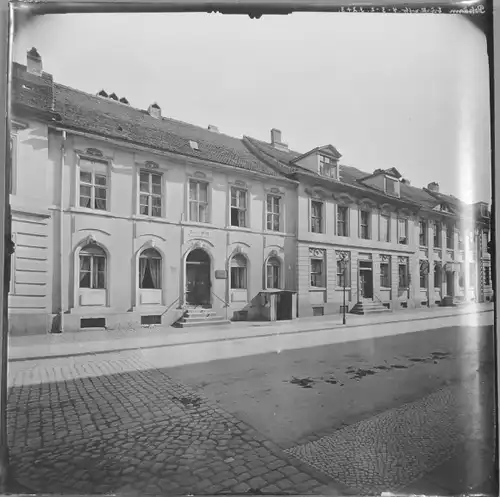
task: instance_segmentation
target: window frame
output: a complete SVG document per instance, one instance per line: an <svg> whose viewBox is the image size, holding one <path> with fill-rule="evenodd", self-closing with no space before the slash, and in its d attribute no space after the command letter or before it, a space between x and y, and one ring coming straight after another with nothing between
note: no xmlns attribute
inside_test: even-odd
<svg viewBox="0 0 500 497"><path fill-rule="evenodd" d="M248 189L241 186L237 186L231 185L229 191L229 226L232 228L249 228L249 205L248 200L249 198ZM233 209L237 210L237 214L238 222L240 219L240 215L243 214L244 220L244 224L233 224ZM241 199L238 193L244 193L244 199L245 207L241 207L239 204ZM238 205L233 205L233 191L236 192L236 204Z"/></svg>
<svg viewBox="0 0 500 497"><path fill-rule="evenodd" d="M391 241L391 217L390 215L381 213L379 217L379 241L386 243L390 243ZM388 220L387 221L387 230L386 239L382 238L382 224L384 219Z"/></svg>
<svg viewBox="0 0 500 497"><path fill-rule="evenodd" d="M248 258L244 255L240 253L236 253L231 257L230 264L229 287L231 291L236 290L248 291ZM243 286L233 286L233 270L239 270L237 271L239 278L236 278L241 282L240 276L243 281ZM234 264L236 263L232 262L238 259L244 259L244 265Z"/></svg>
<svg viewBox="0 0 500 497"><path fill-rule="evenodd" d="M397 179L388 177L389 176L384 176L384 193L389 196L397 198L400 198L400 183ZM388 186L389 182L395 185L399 185L394 189L394 193L388 191L387 184Z"/></svg>
<svg viewBox="0 0 500 497"><path fill-rule="evenodd" d="M433 288L436 289L440 289L442 284L442 268L443 267L438 264L434 264L433 279ZM436 284L436 279L438 284L437 286Z"/></svg>
<svg viewBox="0 0 500 497"><path fill-rule="evenodd" d="M316 199L310 199L310 232L314 233L323 234L324 232L324 201ZM315 204L319 206L319 215L314 215L314 206ZM317 229L314 227L317 226Z"/></svg>
<svg viewBox="0 0 500 497"><path fill-rule="evenodd" d="M448 223L446 225L446 232L445 230L446 238L446 249L449 250L453 250L455 249L454 238L454 228L452 224Z"/></svg>
<svg viewBox="0 0 500 497"><path fill-rule="evenodd" d="M144 216L155 218L159 218L164 217L164 176L162 172L158 172L140 167L138 174L138 214ZM141 176L143 174L148 174L148 185L149 191L145 192L141 190L141 183L142 185ZM153 176L159 177L161 194L153 193ZM160 198L160 211L159 215L153 215L153 198ZM141 207L145 204L141 203L141 196L147 196L148 202L148 213L144 215L141 211Z"/></svg>
<svg viewBox="0 0 500 497"><path fill-rule="evenodd" d="M403 263L399 261L398 264L398 290L408 290L410 286L409 269L409 264L407 260ZM405 286L401 286L401 275L400 268L404 266L405 268L405 273L404 277L405 281Z"/></svg>
<svg viewBox="0 0 500 497"><path fill-rule="evenodd" d="M77 174L78 196L78 207L95 212L110 212L111 210L110 202L111 198L111 179L109 161L87 156L80 156L79 159ZM96 207L96 189L105 190L106 194L105 199L105 208L103 209ZM96 169L95 165L105 165L106 173L96 172ZM91 182L82 181L82 173L86 173L91 175ZM90 197L82 194L82 186L90 188ZM90 198L90 207L82 205L82 198ZM104 185L96 182L96 177L105 178L106 182ZM91 167L88 163L92 164Z"/></svg>
<svg viewBox="0 0 500 497"><path fill-rule="evenodd" d="M282 289L283 284L282 283L282 267L283 263L277 256L271 256L267 258L265 266L265 288L269 290ZM277 287L269 285L269 268L273 268L271 273L274 273L274 267L277 271L277 278L278 285ZM276 275L272 274L272 280L274 281ZM276 264L272 264L272 261L276 261Z"/></svg>
<svg viewBox="0 0 500 497"><path fill-rule="evenodd" d="M138 262L138 266L137 268L139 272L138 276L139 278L139 290L158 290L163 291L163 259L162 255L159 251L152 247L147 247L142 249L139 255ZM152 287L154 288L149 288L143 287L140 275L141 265L141 260L152 260L159 261L159 271L158 269L159 286L158 288ZM156 252L157 256L155 257L147 257L142 254L148 251L152 251Z"/></svg>
<svg viewBox="0 0 500 497"><path fill-rule="evenodd" d="M408 227L409 227L408 219L406 218L398 218L397 233L397 240L398 244L403 245L409 245L409 231ZM402 237L400 231L400 227L403 225L405 228L405 237ZM404 239L406 241L401 241Z"/></svg>
<svg viewBox="0 0 500 497"><path fill-rule="evenodd" d="M380 263L380 288L383 289L388 289L390 290L392 286L391 267L391 260L390 258L387 260L381 260ZM387 274L385 275L383 271L383 270L386 266L387 268ZM387 285L383 284L387 282L388 283ZM385 278L386 276L387 280Z"/></svg>
<svg viewBox="0 0 500 497"><path fill-rule="evenodd" d="M325 274L325 262L324 258L310 257L309 267L310 277L310 288L323 289L326 287ZM313 271L313 263L320 263L321 272ZM317 281L315 281L313 284L313 279ZM319 283L317 280L319 277Z"/></svg>
<svg viewBox="0 0 500 497"><path fill-rule="evenodd" d="M419 222L419 246L422 247L428 247L428 223L425 219L420 219Z"/></svg>
<svg viewBox="0 0 500 497"><path fill-rule="evenodd" d="M188 218L189 222L203 224L210 224L210 217L211 213L210 204L210 198L209 181L203 179L193 178L188 178L188 196L187 200L188 204ZM200 200L200 188L202 184L206 189L206 201ZM196 206L197 219L191 219L191 207L194 203ZM200 222L200 207L205 205L205 220ZM192 183L196 185L196 198L191 200L191 187Z"/></svg>
<svg viewBox="0 0 500 497"><path fill-rule="evenodd" d="M96 254L88 251L88 246L93 247L94 245L87 244L79 251L78 258L79 265L78 268L78 283L77 283L79 290L100 290L107 291L108 287L108 270L108 264L106 251L98 245L95 245L102 253L100 254ZM82 286L82 272L89 274L89 286ZM90 261L89 270L82 270L82 258L89 258ZM98 266L95 272L94 271L96 259L102 259L104 262L104 267L100 272ZM103 286L99 287L99 273L103 273ZM97 285L95 284L97 279Z"/></svg>
<svg viewBox="0 0 500 497"><path fill-rule="evenodd" d="M371 212L367 210L363 209L362 209L360 210L359 211L359 237L360 239L369 240L371 239ZM363 215L366 215L366 223L363 223ZM363 236L363 228L366 228L366 236Z"/></svg>
<svg viewBox="0 0 500 497"><path fill-rule="evenodd" d="M283 195L278 193L271 193L266 193L265 219L266 225L265 223L266 231L277 233L280 233L284 231L283 220ZM278 212L273 211L275 206L274 202L271 203L273 210L269 212L269 200L270 198L278 200ZM277 215L278 222L278 229L274 229L274 222ZM271 218L271 228L269 222Z"/></svg>
<svg viewBox="0 0 500 497"><path fill-rule="evenodd" d="M433 247L436 248L442 248L442 226L440 221L434 221L433 224ZM436 245L436 241L437 239L438 243Z"/></svg>
<svg viewBox="0 0 500 497"><path fill-rule="evenodd" d="M423 260L419 260L419 279L420 289L426 289L428 288L429 278L429 274L428 269L426 272L423 268L423 264L424 262L428 264L428 261Z"/></svg>
<svg viewBox="0 0 500 497"><path fill-rule="evenodd" d="M337 236L349 237L349 217L350 207L342 205L337 205L336 214L336 230ZM340 212L345 210L345 219L340 222ZM341 235L339 227L341 225L344 227L343 232Z"/></svg>
<svg viewBox="0 0 500 497"><path fill-rule="evenodd" d="M335 160L328 156L321 154L319 154L318 174L324 177L334 179L338 179L338 165ZM325 169L329 170L330 174L325 174Z"/></svg>

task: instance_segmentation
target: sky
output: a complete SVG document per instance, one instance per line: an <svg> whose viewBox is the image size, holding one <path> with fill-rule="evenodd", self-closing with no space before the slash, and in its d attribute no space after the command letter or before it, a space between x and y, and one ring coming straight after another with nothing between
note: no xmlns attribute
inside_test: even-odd
<svg viewBox="0 0 500 497"><path fill-rule="evenodd" d="M484 34L464 18L455 15L399 14L297 13L286 16L269 16L256 20L245 16L189 13L181 14L84 14L46 15L20 27L15 36L13 59L26 64L26 51L35 46L42 56L44 70L52 74L57 82L94 94L102 89L128 99L132 106L145 109L153 102L159 103L164 116L206 127L213 123L223 133L239 137L246 135L270 142L270 128L278 128L291 149L303 153L317 146L333 144L342 155L341 162L370 173L379 168L396 167L414 186L423 187L432 182L439 183L441 192L454 195L468 202L491 201L490 128L488 61Z"/></svg>

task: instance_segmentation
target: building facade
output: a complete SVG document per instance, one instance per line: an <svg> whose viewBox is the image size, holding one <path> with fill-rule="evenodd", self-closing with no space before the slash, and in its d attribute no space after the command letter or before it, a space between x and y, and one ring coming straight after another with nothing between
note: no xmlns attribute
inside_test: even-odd
<svg viewBox="0 0 500 497"><path fill-rule="evenodd" d="M227 319L269 319L267 294L282 289L297 293L297 316L335 314L373 300L393 310L487 299L492 297L490 256L487 252L489 217L486 203L468 207L457 199L440 193L436 183L423 190L409 185L395 168L366 173L340 163L341 154L330 144L302 154L290 150L273 128L269 144L247 137L240 139L221 134L216 127L202 128L164 117L157 103L144 110L131 107L126 99L102 91L95 96L58 84L43 69L40 55L34 48L28 53L26 66L14 63L11 135L11 199L15 253L13 258L9 308L11 333L22 334L91 328L124 328L151 323L172 324L188 306L208 306Z"/></svg>

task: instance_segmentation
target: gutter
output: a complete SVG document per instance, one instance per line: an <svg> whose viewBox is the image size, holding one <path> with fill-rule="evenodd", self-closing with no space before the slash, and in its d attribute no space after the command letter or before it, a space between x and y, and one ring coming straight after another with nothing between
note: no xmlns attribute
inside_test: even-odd
<svg viewBox="0 0 500 497"><path fill-rule="evenodd" d="M59 236L60 234L59 240L60 248L59 246L60 256L60 300L59 323L59 328L53 332L58 333L62 333L64 330L64 255L64 211L63 207L64 197L64 167L66 151L65 145L67 137L66 133L63 129L62 133L61 154L60 167L61 165L60 176L61 181L60 190L59 215Z"/></svg>

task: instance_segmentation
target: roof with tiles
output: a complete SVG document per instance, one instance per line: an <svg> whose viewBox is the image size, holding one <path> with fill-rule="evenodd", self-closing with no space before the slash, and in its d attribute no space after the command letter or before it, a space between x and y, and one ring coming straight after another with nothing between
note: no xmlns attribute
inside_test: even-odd
<svg viewBox="0 0 500 497"><path fill-rule="evenodd" d="M440 193L436 194L432 194L422 188L420 188L401 182L400 185L400 199L417 204L428 210L432 210L441 203L445 202L456 208L463 208L466 204L452 196ZM284 167L288 168L289 173L297 172L301 172L309 175L318 176L318 175L296 164L291 165L290 162L304 154L292 150L286 151L275 148L272 144L248 137L244 138L250 142L264 153L269 156L281 162ZM372 176L373 174L362 171L354 167L341 164L339 172L341 182L354 186L369 189L373 189L368 186L363 184L360 180ZM380 193L384 193L380 189L372 188Z"/></svg>
<svg viewBox="0 0 500 497"><path fill-rule="evenodd" d="M114 100L93 95L53 82L51 74L43 73L42 77L28 73L25 66L15 63L13 67L13 94L14 104L20 104L34 110L52 111L59 116L57 120L59 126L137 144L159 150L197 158L207 161L280 178L280 173L252 154L240 139L172 119L152 117L148 112ZM198 142L198 149L193 149L190 144L190 140Z"/></svg>

